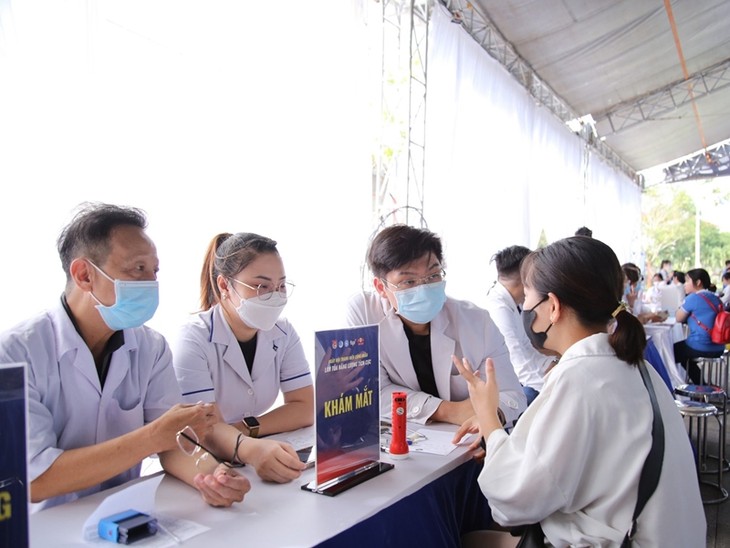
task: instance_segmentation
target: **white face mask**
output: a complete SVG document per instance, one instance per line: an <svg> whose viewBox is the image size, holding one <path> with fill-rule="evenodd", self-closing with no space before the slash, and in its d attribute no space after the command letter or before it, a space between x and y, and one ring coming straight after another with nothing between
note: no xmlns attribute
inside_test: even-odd
<svg viewBox="0 0 730 548"><path fill-rule="evenodd" d="M277 290L267 300L263 300L259 296L247 299L242 299L239 294L241 301L236 310L243 322L250 327L264 331L267 331L273 328L281 313L287 303L287 298L282 296Z"/></svg>

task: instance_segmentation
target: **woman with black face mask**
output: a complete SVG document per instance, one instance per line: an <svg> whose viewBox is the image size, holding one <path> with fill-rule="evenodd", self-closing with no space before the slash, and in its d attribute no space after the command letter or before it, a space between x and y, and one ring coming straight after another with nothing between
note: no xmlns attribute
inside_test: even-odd
<svg viewBox="0 0 730 548"><path fill-rule="evenodd" d="M646 339L642 325L621 303L624 277L614 252L597 239L570 237L527 255L520 268L525 291L524 327L533 345L560 354L560 361L546 377L544 389L524 413L509 436L500 426L496 411L498 388L488 359L485 380L466 359L454 357L454 363L468 383L470 397L478 419L479 431L486 442L486 454L479 484L490 505L494 519L504 527L539 523L548 546L620 546L626 537L638 508L639 483L646 462L650 462L658 480L644 508L638 511L634 541L638 546L701 546L705 545L706 525L693 458L685 427L672 397L657 373L642 360Z"/></svg>

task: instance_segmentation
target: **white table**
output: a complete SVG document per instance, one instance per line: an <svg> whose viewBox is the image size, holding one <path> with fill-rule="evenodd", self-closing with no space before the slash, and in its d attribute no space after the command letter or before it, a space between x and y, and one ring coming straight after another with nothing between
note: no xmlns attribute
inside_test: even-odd
<svg viewBox="0 0 730 548"><path fill-rule="evenodd" d="M675 322L672 317L666 321L661 323L648 323L644 325L644 329L647 335L650 336L661 356L671 380L672 384L675 388L679 385L685 383L685 371L676 363L673 349L674 343L685 339L683 324Z"/></svg>
<svg viewBox="0 0 730 548"><path fill-rule="evenodd" d="M243 503L227 509L212 508L203 502L195 490L168 474L162 481L156 494L156 512L193 521L208 526L211 530L185 541L185 547L252 546L259 547L312 546L324 541L385 510L390 506L471 460L471 455L465 447L458 447L447 456L411 453L407 460L392 461L384 453L382 461L395 463L395 468L334 497L330 497L301 490L301 486L314 478L314 469L307 470L298 480L288 484L274 484L261 481L251 468L245 468L244 472L253 484ZM92 495L74 502L45 510L32 515L30 520L31 544L35 548L85 545L80 536L83 523L103 498L114 490ZM439 424L428 427L454 431L455 426Z"/></svg>

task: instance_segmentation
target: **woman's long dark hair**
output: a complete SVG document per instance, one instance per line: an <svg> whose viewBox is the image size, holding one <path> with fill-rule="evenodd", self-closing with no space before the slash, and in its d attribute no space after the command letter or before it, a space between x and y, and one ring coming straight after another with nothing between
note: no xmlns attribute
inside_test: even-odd
<svg viewBox="0 0 730 548"><path fill-rule="evenodd" d="M695 285L698 281L702 284L702 289L709 290L713 292L717 289L711 282L709 274L705 269L701 268L690 269L686 274L687 277L688 275Z"/></svg>
<svg viewBox="0 0 730 548"><path fill-rule="evenodd" d="M600 240L579 236L560 240L544 248L534 251L523 260L520 273L525 284L543 295L554 293L562 304L574 310L579 321L586 327L605 329L615 313L616 325L608 339L619 359L636 366L642 361L646 342L645 332L639 320L620 305L623 292L623 272L614 251Z"/></svg>
<svg viewBox="0 0 730 548"><path fill-rule="evenodd" d="M207 248L200 278L200 302L201 310L208 310L220 301L220 290L217 284L217 275L222 275L227 278L232 278L240 272L261 254L268 253L278 254L277 242L269 238L252 233L221 233L213 237Z"/></svg>

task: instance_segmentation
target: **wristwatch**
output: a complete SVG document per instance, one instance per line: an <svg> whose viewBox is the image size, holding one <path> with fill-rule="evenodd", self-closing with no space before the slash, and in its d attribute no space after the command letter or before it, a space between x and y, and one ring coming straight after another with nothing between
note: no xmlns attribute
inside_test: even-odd
<svg viewBox="0 0 730 548"><path fill-rule="evenodd" d="M253 416L243 417L242 421L243 425L247 428L249 437L254 438L258 438L260 424L256 417Z"/></svg>

